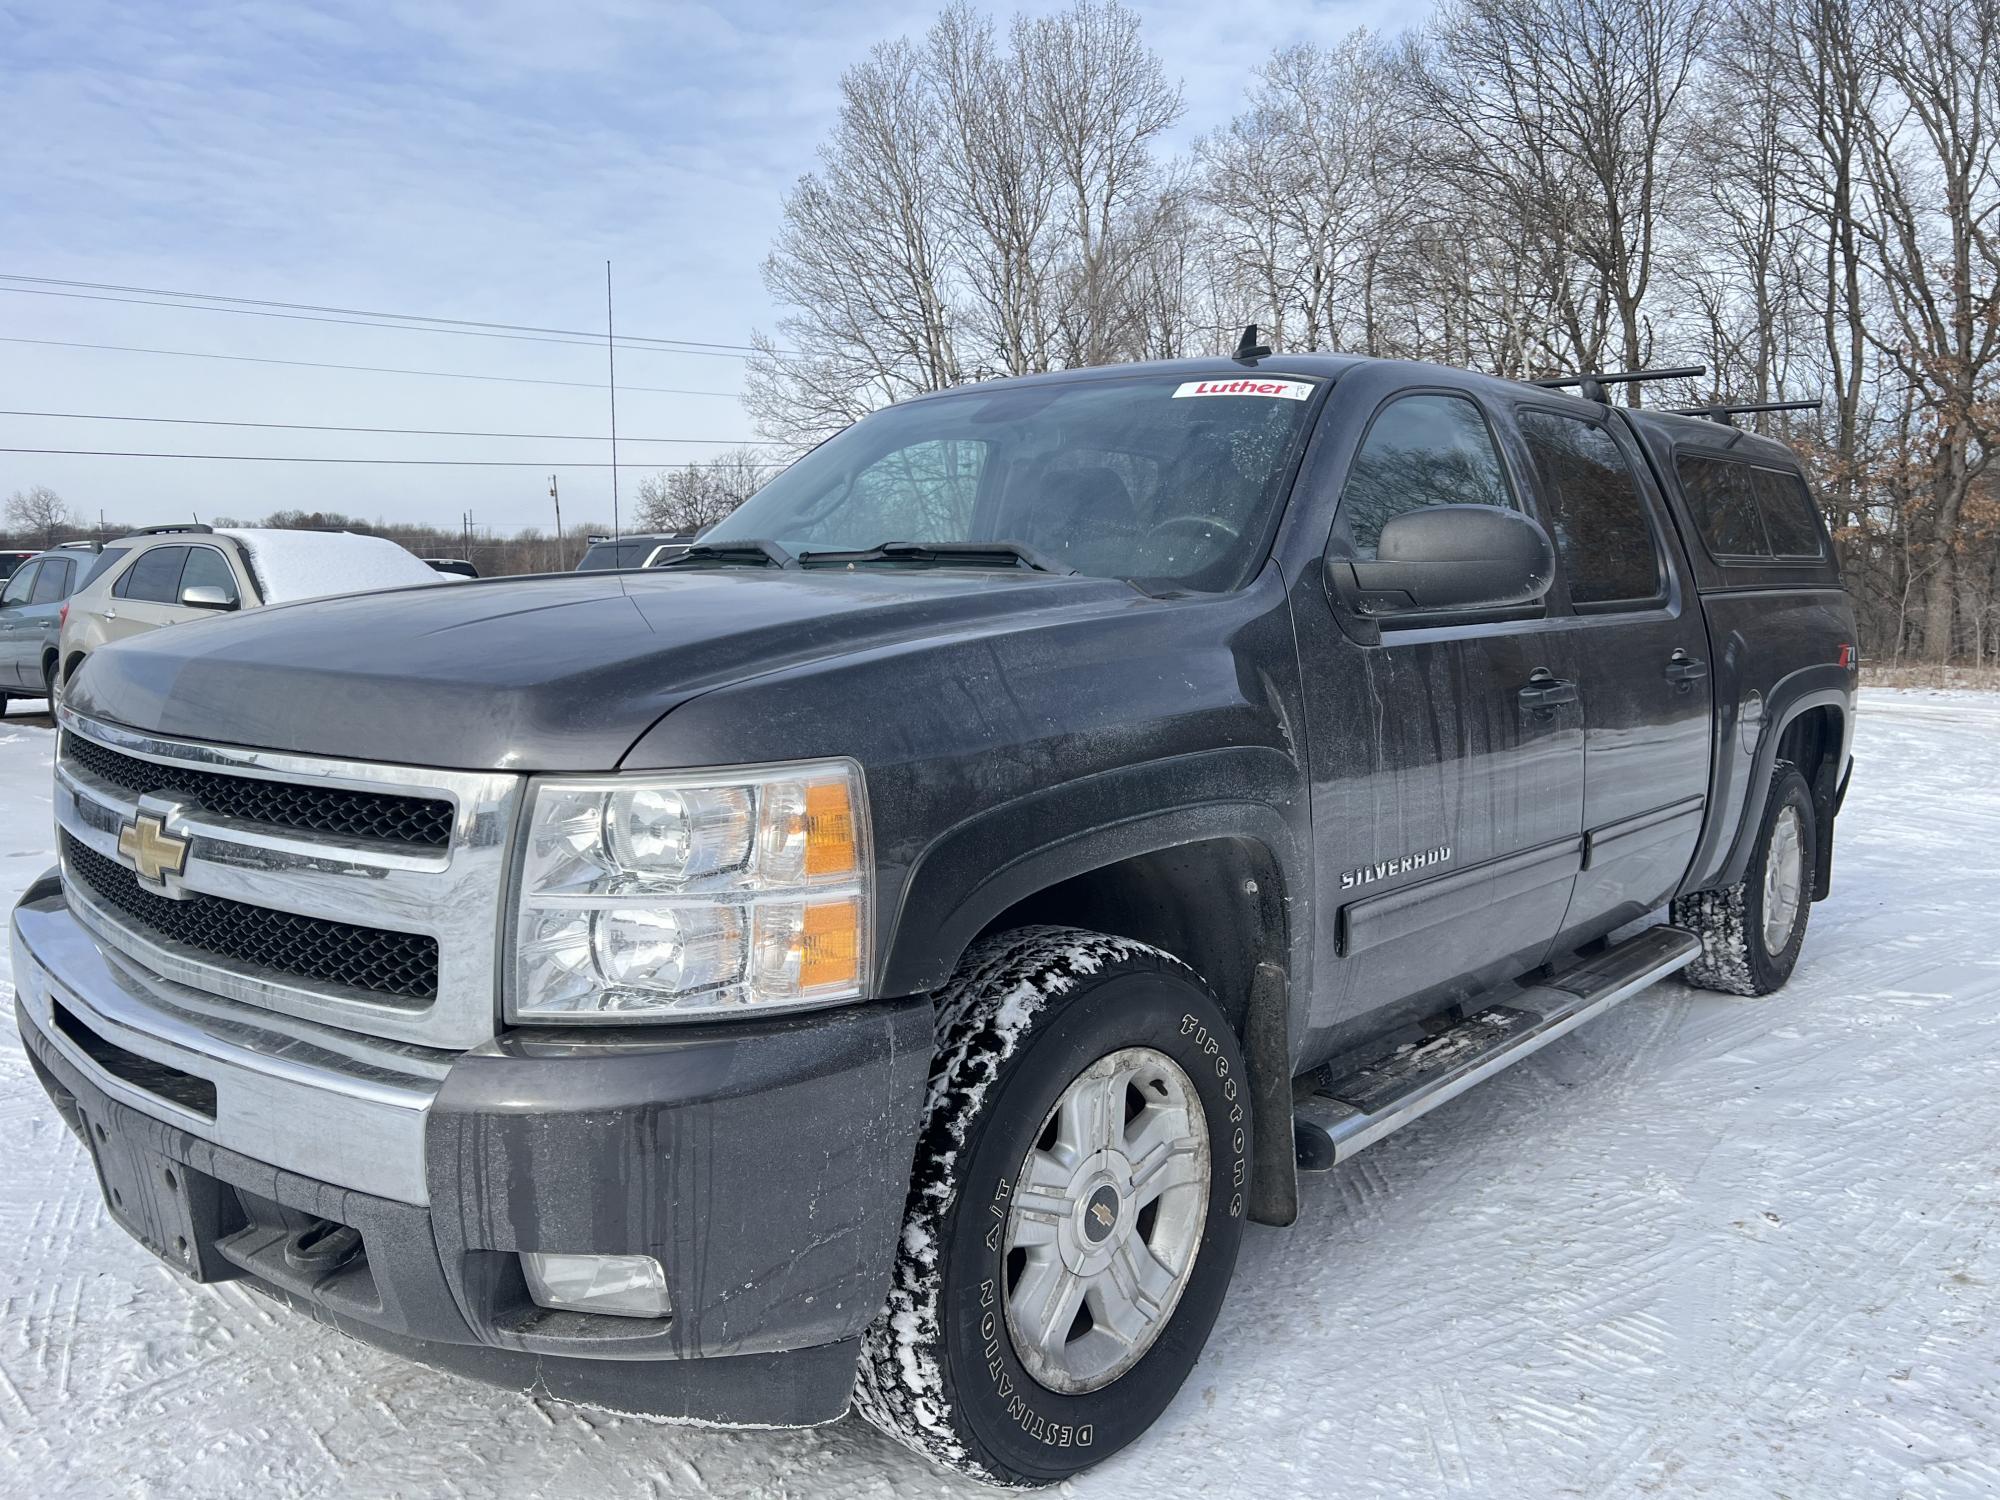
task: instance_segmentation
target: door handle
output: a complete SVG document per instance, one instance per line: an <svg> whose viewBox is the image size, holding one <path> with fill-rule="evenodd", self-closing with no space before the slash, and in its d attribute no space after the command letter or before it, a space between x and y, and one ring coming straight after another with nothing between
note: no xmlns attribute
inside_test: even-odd
<svg viewBox="0 0 2000 1500"><path fill-rule="evenodd" d="M1691 683L1707 676L1708 669L1704 661L1688 657L1685 652L1677 650L1666 667L1665 674L1670 681L1683 684Z"/></svg>
<svg viewBox="0 0 2000 1500"><path fill-rule="evenodd" d="M1523 708L1532 711L1552 710L1561 705L1578 701L1576 682L1545 676L1538 676L1530 679L1528 684L1519 689L1518 696Z"/></svg>

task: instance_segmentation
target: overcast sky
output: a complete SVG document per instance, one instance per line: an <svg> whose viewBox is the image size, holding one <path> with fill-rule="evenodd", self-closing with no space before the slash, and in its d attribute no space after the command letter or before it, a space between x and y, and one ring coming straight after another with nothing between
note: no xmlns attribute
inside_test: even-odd
<svg viewBox="0 0 2000 1500"><path fill-rule="evenodd" d="M737 344L775 319L758 274L787 186L810 167L835 107L838 74L877 40L924 29L935 5L659 4L636 0L104 4L89 0L0 0L0 273L569 329L602 329L604 260L614 262L620 333ZM117 303L0 280L0 410L591 435L607 430L602 349ZM46 483L89 517L257 516L284 505L456 525L462 511L499 530L548 522L547 475L560 473L566 521L610 518L605 442L291 432L3 415L0 447L528 461L532 468L476 468L141 460L0 452L0 495ZM1228 118L1250 73L1275 45L1409 23L1429 0L1192 3L1140 4L1147 38L1187 91L1181 142ZM627 497L642 472L754 434L738 401L740 359L620 349L620 462ZM509 380L335 371L252 360L291 360L502 376ZM232 360L68 348L27 340L200 351Z"/></svg>

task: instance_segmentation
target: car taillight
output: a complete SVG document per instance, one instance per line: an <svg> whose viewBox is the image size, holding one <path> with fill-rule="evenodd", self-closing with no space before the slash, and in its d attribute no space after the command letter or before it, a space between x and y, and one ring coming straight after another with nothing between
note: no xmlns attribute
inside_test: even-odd
<svg viewBox="0 0 2000 1500"><path fill-rule="evenodd" d="M66 624L69 604L65 601L59 611L59 628Z"/></svg>
<svg viewBox="0 0 2000 1500"><path fill-rule="evenodd" d="M1854 647L1849 643L1843 643L1838 647L1837 656L1837 665L1844 669L1852 667L1854 660Z"/></svg>

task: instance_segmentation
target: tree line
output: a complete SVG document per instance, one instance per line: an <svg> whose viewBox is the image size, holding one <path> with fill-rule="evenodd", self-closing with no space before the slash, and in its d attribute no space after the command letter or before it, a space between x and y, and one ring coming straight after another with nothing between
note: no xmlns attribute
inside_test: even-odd
<svg viewBox="0 0 2000 1500"><path fill-rule="evenodd" d="M748 401L764 435L799 449L885 402L971 380L1125 360L1226 352L1245 323L1258 322L1280 347L1424 359L1517 378L1664 364L1706 364L1705 378L1644 393L1649 404L1820 399L1820 411L1759 419L1806 457L1877 658L1988 659L2000 646L2000 473L1990 468L2000 393L2000 0L1445 0L1417 33L1276 49L1250 80L1239 112L1175 150L1186 104L1134 15L1113 0L1080 0L1061 14L999 21L955 3L921 36L884 41L841 78L839 115L812 171L788 195L764 279L784 311L751 366Z"/></svg>

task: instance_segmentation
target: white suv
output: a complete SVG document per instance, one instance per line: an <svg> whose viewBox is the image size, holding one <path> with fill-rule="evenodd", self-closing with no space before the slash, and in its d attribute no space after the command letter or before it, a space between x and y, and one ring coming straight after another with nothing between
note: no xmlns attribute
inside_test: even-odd
<svg viewBox="0 0 2000 1500"><path fill-rule="evenodd" d="M198 523L145 528L106 546L106 555L119 554L117 565L104 567L69 600L60 631L61 681L67 683L93 651L116 640L215 613L320 597L407 586L430 586L463 580L437 572L403 548L385 539L347 533L242 528L216 529Z"/></svg>

